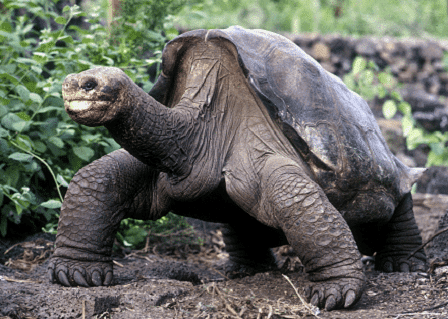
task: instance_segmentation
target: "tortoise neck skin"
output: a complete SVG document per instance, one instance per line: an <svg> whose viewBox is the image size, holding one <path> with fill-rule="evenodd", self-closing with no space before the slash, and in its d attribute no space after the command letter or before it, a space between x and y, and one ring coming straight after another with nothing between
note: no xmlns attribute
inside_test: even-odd
<svg viewBox="0 0 448 319"><path fill-rule="evenodd" d="M144 163L158 170L168 173L169 175L182 176L188 175L191 169L191 165L183 141L188 139L184 132L185 125L181 114L177 110L168 108L159 103L136 85L132 82L120 108L130 110L132 112L124 112L117 119L105 124L105 126L117 142L132 155Z"/></svg>
<svg viewBox="0 0 448 319"><path fill-rule="evenodd" d="M81 124L92 126L104 125L110 132L113 138L132 155L144 163L156 169L172 175L182 177L188 175L191 169L191 165L185 145L189 138L185 132L187 131L185 116L175 109L170 109L159 103L134 83L124 72L117 68L101 67L82 72L78 74L71 74L67 76L63 84L63 93L66 111L73 120Z"/></svg>

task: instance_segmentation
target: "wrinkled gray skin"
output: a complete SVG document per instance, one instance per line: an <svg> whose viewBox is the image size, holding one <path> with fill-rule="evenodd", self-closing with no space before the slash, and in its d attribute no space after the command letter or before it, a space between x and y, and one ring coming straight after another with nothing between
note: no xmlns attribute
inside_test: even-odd
<svg viewBox="0 0 448 319"><path fill-rule="evenodd" d="M361 297L365 281L359 253L370 255L376 252L376 268L387 272L424 270L426 257L422 252L407 260L407 255L422 242L413 215L410 188L419 172L405 166L391 154L366 103L290 41L269 32L250 31L235 27L224 30L198 30L181 35L166 46L163 56L163 72L149 96L118 69L102 67L67 76L62 87L66 110L75 122L91 126L104 125L123 148L103 157L80 170L70 183L61 211L55 252L49 266L50 280L69 286L89 286L110 285L113 279L111 253L115 234L122 218L155 220L170 212L210 221L228 223L225 240L236 275L268 268L274 260L268 248L290 243L302 262L313 284L305 291L311 303L327 310L350 307Z"/></svg>

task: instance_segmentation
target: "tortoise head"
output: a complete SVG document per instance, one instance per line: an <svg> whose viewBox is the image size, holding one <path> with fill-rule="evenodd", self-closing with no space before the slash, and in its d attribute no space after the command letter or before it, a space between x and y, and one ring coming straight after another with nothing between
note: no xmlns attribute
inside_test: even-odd
<svg viewBox="0 0 448 319"><path fill-rule="evenodd" d="M98 67L98 68L87 70L77 74L71 74L66 77L62 86L62 93L66 111L73 120L81 124L89 126L98 126L103 125L115 119L123 107L123 101L133 95L129 92L135 85L131 80L122 70L112 67Z"/></svg>

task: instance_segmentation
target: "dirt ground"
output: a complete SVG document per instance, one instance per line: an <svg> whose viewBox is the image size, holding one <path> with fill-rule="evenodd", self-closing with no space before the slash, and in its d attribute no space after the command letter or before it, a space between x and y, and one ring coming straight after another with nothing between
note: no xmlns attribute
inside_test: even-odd
<svg viewBox="0 0 448 319"><path fill-rule="evenodd" d="M308 282L299 261L291 253L287 245L275 250L280 269L243 278L230 280L224 276L224 267L227 257L218 225L196 223L199 236L205 240L205 245L191 247L187 245L175 247L154 246L146 250L121 253L114 258L114 284L109 287L81 288L68 288L49 283L46 274L46 268L53 246L54 237L47 234L38 234L18 242L0 242L0 318L159 318L163 319L174 318L327 318L448 318L448 268L440 264L433 273L397 273L387 274L373 271L371 262L366 263L367 284L363 297L352 309L328 312L312 308L300 299L304 288ZM424 238L428 239L437 228L438 220L448 206L448 196L415 194L414 199L416 204L415 213Z"/></svg>

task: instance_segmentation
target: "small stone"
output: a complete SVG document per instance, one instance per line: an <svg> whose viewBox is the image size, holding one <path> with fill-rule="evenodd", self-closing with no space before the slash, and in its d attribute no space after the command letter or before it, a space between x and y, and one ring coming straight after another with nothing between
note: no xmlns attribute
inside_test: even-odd
<svg viewBox="0 0 448 319"><path fill-rule="evenodd" d="M372 56L376 54L377 50L377 49L375 45L371 40L367 39L362 39L356 44L355 49L355 50L358 55L367 56Z"/></svg>
<svg viewBox="0 0 448 319"><path fill-rule="evenodd" d="M440 46L433 42L429 42L424 44L420 46L418 51L422 57L428 61L439 60L443 58L443 50Z"/></svg>
<svg viewBox="0 0 448 319"><path fill-rule="evenodd" d="M444 73L439 73L438 76L441 81L445 83L448 83L448 72L442 72Z"/></svg>
<svg viewBox="0 0 448 319"><path fill-rule="evenodd" d="M312 56L316 59L322 61L327 61L329 60L331 55L330 48L325 44L321 42L318 42L314 44L312 48Z"/></svg>

